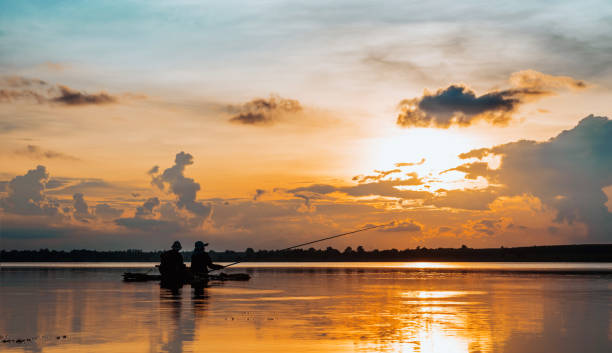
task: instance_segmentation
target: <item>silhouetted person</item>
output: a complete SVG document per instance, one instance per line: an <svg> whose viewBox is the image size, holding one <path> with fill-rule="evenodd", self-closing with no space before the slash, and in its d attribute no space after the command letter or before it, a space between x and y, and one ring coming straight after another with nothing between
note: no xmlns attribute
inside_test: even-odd
<svg viewBox="0 0 612 353"><path fill-rule="evenodd" d="M172 246L171 250L166 251L161 254L161 263L159 267L159 270L162 276L162 282L165 282L165 284L177 284L182 283L185 276L185 271L186 267L183 262L183 258L180 251L182 247L179 241L175 241Z"/></svg>
<svg viewBox="0 0 612 353"><path fill-rule="evenodd" d="M212 270L216 270L224 268L224 266L218 265L213 263L209 255L205 250L205 248L208 244L198 240L195 244L195 248L192 255L191 262L191 269L194 274L201 276L207 276L209 267Z"/></svg>

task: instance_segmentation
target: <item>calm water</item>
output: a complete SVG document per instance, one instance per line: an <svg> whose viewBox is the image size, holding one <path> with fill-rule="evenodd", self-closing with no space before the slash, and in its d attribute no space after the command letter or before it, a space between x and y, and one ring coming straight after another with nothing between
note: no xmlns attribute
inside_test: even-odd
<svg viewBox="0 0 612 353"><path fill-rule="evenodd" d="M213 283L200 294L187 285L176 293L160 288L157 283L123 283L120 275L128 267L141 272L153 264L18 264L3 264L0 273L0 333L7 342L0 343L1 352L196 352L445 352L612 352L612 264L402 263L352 263L251 264L233 268L233 272L248 272L254 277L248 282ZM31 339L18 344L14 339Z"/></svg>

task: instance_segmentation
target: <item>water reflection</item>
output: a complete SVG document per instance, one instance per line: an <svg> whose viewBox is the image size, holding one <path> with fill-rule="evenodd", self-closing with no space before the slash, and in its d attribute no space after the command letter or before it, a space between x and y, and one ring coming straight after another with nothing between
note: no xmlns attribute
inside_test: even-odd
<svg viewBox="0 0 612 353"><path fill-rule="evenodd" d="M208 287L165 289L154 283L124 283L119 281L121 270L64 269L49 270L0 269L0 334L9 339L36 337L34 341L22 343L12 342L1 343L0 352L81 352L85 351L174 352L212 351L217 352L443 352L447 353L528 352L612 352L612 277L605 275L564 275L439 272L390 269L311 269L252 269L253 279L248 282L229 282Z"/></svg>

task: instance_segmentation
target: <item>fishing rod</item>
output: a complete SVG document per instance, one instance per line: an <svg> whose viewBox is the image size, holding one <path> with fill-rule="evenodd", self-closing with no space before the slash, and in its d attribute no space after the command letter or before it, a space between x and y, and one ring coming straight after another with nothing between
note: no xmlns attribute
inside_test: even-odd
<svg viewBox="0 0 612 353"><path fill-rule="evenodd" d="M377 228L389 225L387 224L380 224L382 225L371 226L352 231L339 234L327 237L312 241L300 244L294 245L277 251L285 251L297 248L316 243L323 241L332 239L348 235L360 232ZM237 261L230 264L222 267L222 269L235 265L243 261ZM218 271L216 270L210 270L207 272Z"/></svg>

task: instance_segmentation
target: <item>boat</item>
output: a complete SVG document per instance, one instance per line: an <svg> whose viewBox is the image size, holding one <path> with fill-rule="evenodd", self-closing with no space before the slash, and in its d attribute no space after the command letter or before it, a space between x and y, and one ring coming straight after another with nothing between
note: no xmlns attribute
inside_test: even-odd
<svg viewBox="0 0 612 353"><path fill-rule="evenodd" d="M220 273L216 275L200 276L189 276L192 278L185 278L185 284L190 284L209 281L246 281L250 280L251 276L246 273L233 273L229 274L225 273ZM137 273L129 272L125 272L123 275L123 280L127 282L161 281L163 276L159 274Z"/></svg>

